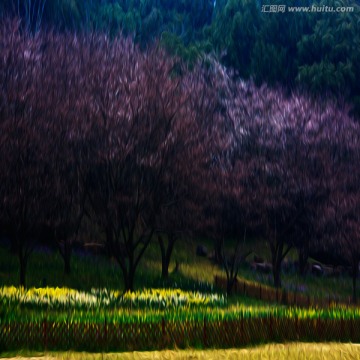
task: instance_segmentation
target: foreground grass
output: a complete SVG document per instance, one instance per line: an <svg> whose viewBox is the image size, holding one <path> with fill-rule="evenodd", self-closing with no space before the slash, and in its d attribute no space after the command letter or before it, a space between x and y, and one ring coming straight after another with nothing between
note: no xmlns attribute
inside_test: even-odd
<svg viewBox="0 0 360 360"><path fill-rule="evenodd" d="M229 359L241 359L245 360L256 359L277 359L281 360L300 359L324 360L337 359L360 359L360 344L354 344L322 343L317 344L309 343L290 343L288 344L273 344L244 349L210 350L195 350L191 349L185 350L170 350L147 352L115 353L88 353L66 352L57 353L53 352L46 353L24 352L20 351L0 354L0 357L22 359L29 358L42 360L61 359L77 360L84 359L100 360L105 359L111 360L116 359L137 359L141 360L148 359Z"/></svg>

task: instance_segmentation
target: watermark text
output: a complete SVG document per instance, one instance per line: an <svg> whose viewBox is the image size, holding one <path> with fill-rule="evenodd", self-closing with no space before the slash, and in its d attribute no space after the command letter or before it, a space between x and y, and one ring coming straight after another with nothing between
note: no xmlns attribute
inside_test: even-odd
<svg viewBox="0 0 360 360"><path fill-rule="evenodd" d="M347 13L354 12L354 7L352 6L335 7L322 5L322 6L313 5L311 6L298 6L276 5L262 5L261 12L266 13L283 13L287 12L292 13Z"/></svg>

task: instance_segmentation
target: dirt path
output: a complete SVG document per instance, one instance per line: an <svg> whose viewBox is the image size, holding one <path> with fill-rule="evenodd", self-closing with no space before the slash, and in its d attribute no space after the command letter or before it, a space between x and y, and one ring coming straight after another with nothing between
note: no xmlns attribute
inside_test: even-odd
<svg viewBox="0 0 360 360"><path fill-rule="evenodd" d="M192 349L184 350L170 350L147 352L116 353L96 354L91 353L71 352L49 353L41 356L33 354L29 357L23 356L11 357L7 357L7 360L17 360L21 359L34 360L52 360L56 359L71 360L81 360L85 359L100 360L113 360L118 359L125 360L129 360L133 359L138 360L156 359L175 360L185 359L190 360L202 359L211 360L229 360L235 360L239 359L244 360L265 360L269 359L280 360L305 359L319 360L348 359L360 359L360 344L320 343L322 344L310 343L292 343L290 344L273 344L244 349L208 350L196 350Z"/></svg>

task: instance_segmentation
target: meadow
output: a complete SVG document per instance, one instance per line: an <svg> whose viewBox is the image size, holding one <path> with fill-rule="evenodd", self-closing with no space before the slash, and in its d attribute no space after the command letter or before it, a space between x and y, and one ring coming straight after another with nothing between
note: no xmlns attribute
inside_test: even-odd
<svg viewBox="0 0 360 360"><path fill-rule="evenodd" d="M62 260L56 251L41 247L34 252L29 265L27 290L17 287L17 265L15 257L10 256L6 246L0 247L1 264L0 269L1 278L0 297L1 304L0 327L3 332L2 342L7 355L20 347L31 350L49 350L106 351L157 350L165 348L221 348L246 347L263 343L297 341L360 341L360 309L356 307L334 306L323 308L300 308L265 302L243 295L226 296L224 292L214 286L214 276L224 276L223 270L206 258L196 256L196 242L188 240L177 244L170 270L169 279L160 279L161 261L155 242L151 246L139 268L136 280L137 292L124 292L117 264L104 256L96 256L79 250L74 252L72 260L72 273L64 277ZM283 274L285 285L306 282L306 292L312 295L321 296L345 296L351 293L350 278L317 278L309 273L305 280L293 274ZM252 284L262 283L265 287L271 285L270 276L256 273L245 264L240 270L240 277ZM255 241L256 254L267 257L266 248ZM211 248L211 243L201 239L201 243ZM180 264L179 269L174 273L175 261Z"/></svg>
<svg viewBox="0 0 360 360"><path fill-rule="evenodd" d="M28 287L64 287L80 290L89 291L93 288L118 291L124 288L120 268L114 260L102 255L96 256L82 250L75 250L71 260L72 273L68 276L64 276L63 261L57 250L44 247L39 247L29 259L27 282ZM201 239L197 241L189 239L181 239L176 243L169 269L169 279L161 279L161 257L158 244L154 241L147 250L139 266L135 279L135 286L137 290L148 288L179 288L185 290L214 291L214 276L225 277L225 272L220 267L206 257L196 256L196 248L198 244L205 245L210 251L213 245L209 239ZM309 271L305 278L300 276L295 272L282 274L283 288L289 291L297 291L302 294L316 297L347 298L351 296L352 288L351 278L347 275L336 277L314 276ZM17 286L19 277L19 269L17 257L9 254L9 246L2 245L0 249L0 286ZM273 282L271 273L266 274L254 271L247 262L240 267L238 278L246 281L250 284L260 284L272 287ZM255 254L265 259L269 262L271 258L266 242L259 240L254 240L245 244L244 252L250 251L254 252L247 258L250 262ZM229 299L230 303L243 302L247 304L258 304L258 301L250 298L234 296ZM296 261L296 252L291 250L287 258L292 261ZM176 265L176 261L179 265L179 271L174 272ZM233 246L232 241L227 244L230 250Z"/></svg>

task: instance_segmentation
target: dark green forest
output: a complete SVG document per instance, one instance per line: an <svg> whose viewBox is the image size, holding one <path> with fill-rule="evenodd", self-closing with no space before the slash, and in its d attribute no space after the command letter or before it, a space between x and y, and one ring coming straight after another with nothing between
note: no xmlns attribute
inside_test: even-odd
<svg viewBox="0 0 360 360"><path fill-rule="evenodd" d="M130 36L144 48L151 43L157 41L169 51L185 60L190 67L206 53L215 56L225 65L234 70L234 75L247 79L251 77L258 84L266 83L272 86L282 86L289 90L297 88L320 97L333 97L341 101L350 102L353 113L360 114L360 10L359 3L353 0L323 0L319 2L292 0L282 1L238 0L62 0L2 0L0 6L0 17L20 17L23 26L35 33L40 28L52 29L61 32L78 32L99 31L108 33L112 37L121 32L126 36ZM320 8L326 6L341 9L333 12L317 11L307 12L303 11L292 12L287 9L291 6L313 6ZM286 11L272 12L264 11L264 6L269 4L286 4ZM348 11L345 7L352 7L352 11Z"/></svg>

